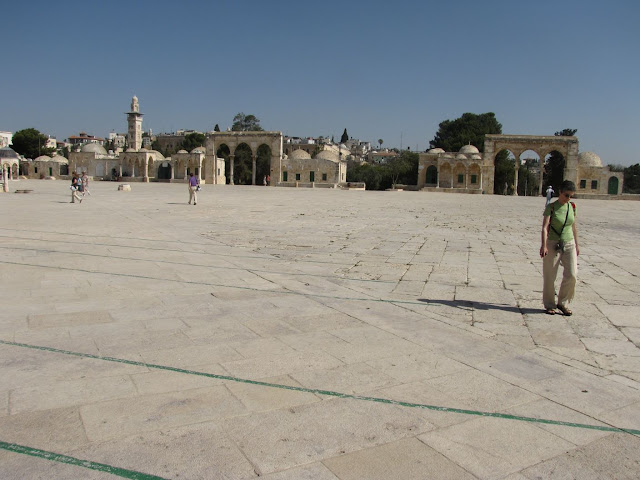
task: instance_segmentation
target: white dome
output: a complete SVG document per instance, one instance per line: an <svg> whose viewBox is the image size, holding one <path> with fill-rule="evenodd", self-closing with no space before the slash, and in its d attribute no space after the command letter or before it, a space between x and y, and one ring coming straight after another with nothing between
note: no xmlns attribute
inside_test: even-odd
<svg viewBox="0 0 640 480"><path fill-rule="evenodd" d="M464 154L460 153L456 155L456 159L459 160L463 160L461 161L467 160L467 158Z"/></svg>
<svg viewBox="0 0 640 480"><path fill-rule="evenodd" d="M166 158L162 155L162 153L156 150L150 150L149 153L155 154L158 159L162 159Z"/></svg>
<svg viewBox="0 0 640 480"><path fill-rule="evenodd" d="M429 150L428 149L427 153L436 154L445 153L445 151L441 148L433 148Z"/></svg>
<svg viewBox="0 0 640 480"><path fill-rule="evenodd" d="M296 160L302 160L311 159L311 156L305 151L301 149L296 149L298 150L294 150L289 156L289 159Z"/></svg>
<svg viewBox="0 0 640 480"><path fill-rule="evenodd" d="M51 157L50 157L46 155L41 155L34 159L35 162L47 162L51 161Z"/></svg>
<svg viewBox="0 0 640 480"><path fill-rule="evenodd" d="M322 150L317 154L315 158L317 159L326 160L334 162L338 162L339 160L339 155L334 152L333 152L326 150Z"/></svg>
<svg viewBox="0 0 640 480"><path fill-rule="evenodd" d="M479 153L479 151L476 146L470 145L464 145L459 151L460 153L471 154L475 154Z"/></svg>
<svg viewBox="0 0 640 480"><path fill-rule="evenodd" d="M107 152L104 148L104 147L97 143L88 143L84 145L83 145L81 149L81 152L86 153L93 153L106 155L108 153Z"/></svg>
<svg viewBox="0 0 640 480"><path fill-rule="evenodd" d="M189 153L186 150L182 149L177 152L179 154L184 154L182 153L186 154Z"/></svg>
<svg viewBox="0 0 640 480"><path fill-rule="evenodd" d="M600 157L596 154L592 152L586 151L588 152L583 152L578 155L578 162L580 166L587 167L603 167L602 162Z"/></svg>
<svg viewBox="0 0 640 480"><path fill-rule="evenodd" d="M482 156L479 154L472 154L470 158L473 160L482 160Z"/></svg>
<svg viewBox="0 0 640 480"><path fill-rule="evenodd" d="M197 147L193 149L192 149L190 153L206 153L206 151L204 147Z"/></svg>

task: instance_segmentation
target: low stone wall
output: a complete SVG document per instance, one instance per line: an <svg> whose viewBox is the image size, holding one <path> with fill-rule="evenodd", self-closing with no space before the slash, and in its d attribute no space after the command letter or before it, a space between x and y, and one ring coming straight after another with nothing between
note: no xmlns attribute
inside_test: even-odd
<svg viewBox="0 0 640 480"><path fill-rule="evenodd" d="M483 191L480 189L475 189L453 188L445 188L429 187L425 187L419 190L422 191L428 192L447 193L452 193L475 194L483 194Z"/></svg>

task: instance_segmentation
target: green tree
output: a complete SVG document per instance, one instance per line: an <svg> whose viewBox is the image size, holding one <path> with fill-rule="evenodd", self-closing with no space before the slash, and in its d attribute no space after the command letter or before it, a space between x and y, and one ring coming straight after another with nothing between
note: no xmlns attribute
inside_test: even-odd
<svg viewBox="0 0 640 480"><path fill-rule="evenodd" d="M189 152L195 148L200 147L205 145L206 138L204 134L195 132L194 133L190 133L186 135L180 146L180 148L185 150Z"/></svg>
<svg viewBox="0 0 640 480"><path fill-rule="evenodd" d="M220 132L220 128L218 124L215 124L214 131L216 132Z"/></svg>
<svg viewBox="0 0 640 480"><path fill-rule="evenodd" d="M348 141L349 139L348 132L347 134L347 129L345 128L343 133L341 137L340 143L344 143Z"/></svg>
<svg viewBox="0 0 640 480"><path fill-rule="evenodd" d="M233 120L232 131L263 131L263 129L260 125L260 120L256 116L252 115L247 115L241 112L235 116Z"/></svg>
<svg viewBox="0 0 640 480"><path fill-rule="evenodd" d="M554 135L557 136L574 136L577 131L577 129L563 129L563 130L555 132Z"/></svg>
<svg viewBox="0 0 640 480"><path fill-rule="evenodd" d="M52 147L48 148L45 147L48 137L44 135L35 128L28 128L16 132L13 136L12 141L12 149L18 153L28 158L34 159L42 155L51 155L56 149Z"/></svg>
<svg viewBox="0 0 640 480"><path fill-rule="evenodd" d="M417 185L418 174L419 154L404 149L399 156L394 158L387 164L391 175L393 184L412 185Z"/></svg>
<svg viewBox="0 0 640 480"><path fill-rule="evenodd" d="M484 138L485 134L502 134L502 126L497 120L494 112L488 112L483 114L465 113L460 117L454 120L446 120L440 123L438 131L430 143L431 148L441 148L448 152L457 152L465 145L470 143L482 151L484 147Z"/></svg>
<svg viewBox="0 0 640 480"><path fill-rule="evenodd" d="M383 142L384 144L383 139L378 139L379 146L380 150L382 147Z"/></svg>
<svg viewBox="0 0 640 480"><path fill-rule="evenodd" d="M628 167L624 168L623 193L640 194L640 164L636 164Z"/></svg>

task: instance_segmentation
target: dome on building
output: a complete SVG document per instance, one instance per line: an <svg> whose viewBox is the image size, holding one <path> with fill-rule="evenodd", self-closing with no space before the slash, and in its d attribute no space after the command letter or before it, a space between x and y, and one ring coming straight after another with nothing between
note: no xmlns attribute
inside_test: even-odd
<svg viewBox="0 0 640 480"><path fill-rule="evenodd" d="M139 152L149 152L149 150L143 147L144 148L140 148Z"/></svg>
<svg viewBox="0 0 640 480"><path fill-rule="evenodd" d="M14 150L9 147L2 147L4 148L0 148L0 158L4 158L15 159L19 158L19 156Z"/></svg>
<svg viewBox="0 0 640 480"><path fill-rule="evenodd" d="M338 162L339 161L339 157L337 153L327 150L322 150L314 157L317 159L326 160L334 162Z"/></svg>
<svg viewBox="0 0 640 480"><path fill-rule="evenodd" d="M107 152L104 148L104 147L97 143L88 143L84 145L83 145L81 149L82 154L83 153L93 153L106 155L108 153Z"/></svg>
<svg viewBox="0 0 640 480"><path fill-rule="evenodd" d="M469 144L470 145L464 145L459 151L460 153L469 154L475 154L479 153L479 152L478 148L474 146Z"/></svg>
<svg viewBox="0 0 640 480"><path fill-rule="evenodd" d="M156 150L150 150L149 153L154 154L158 160L162 160L165 159L165 158L162 153Z"/></svg>
<svg viewBox="0 0 640 480"><path fill-rule="evenodd" d="M427 153L434 154L446 153L445 152L442 148L433 148L429 150L428 149Z"/></svg>
<svg viewBox="0 0 640 480"><path fill-rule="evenodd" d="M464 154L460 153L458 153L455 158L462 161L467 160L467 158Z"/></svg>
<svg viewBox="0 0 640 480"><path fill-rule="evenodd" d="M182 149L177 152L179 154L187 154L188 152L186 150Z"/></svg>
<svg viewBox="0 0 640 480"><path fill-rule="evenodd" d="M51 161L51 157L50 157L46 155L41 155L34 159L35 162L47 162Z"/></svg>
<svg viewBox="0 0 640 480"><path fill-rule="evenodd" d="M68 164L68 160L63 156L59 155L56 155L52 157L50 161L53 162L61 164Z"/></svg>
<svg viewBox="0 0 640 480"><path fill-rule="evenodd" d="M580 166L585 167L603 167L602 162L600 157L596 154L592 152L586 151L588 152L583 152L578 155L578 162Z"/></svg>
<svg viewBox="0 0 640 480"><path fill-rule="evenodd" d="M311 159L311 156L305 151L301 149L296 149L298 150L294 150L289 156L289 159L296 160L304 160Z"/></svg>
<svg viewBox="0 0 640 480"><path fill-rule="evenodd" d="M204 147L200 146L201 147L197 147L193 149L192 149L190 153L194 154L195 153L206 153L206 151Z"/></svg>
<svg viewBox="0 0 640 480"><path fill-rule="evenodd" d="M482 156L479 154L472 154L470 158L473 160L482 160Z"/></svg>

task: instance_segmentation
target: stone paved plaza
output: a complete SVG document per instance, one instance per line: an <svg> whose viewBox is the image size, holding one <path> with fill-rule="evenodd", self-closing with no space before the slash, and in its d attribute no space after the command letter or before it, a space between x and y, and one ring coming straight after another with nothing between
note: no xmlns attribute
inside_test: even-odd
<svg viewBox="0 0 640 480"><path fill-rule="evenodd" d="M574 316L546 316L541 309L541 261L538 255L544 198L405 192L373 192L204 185L197 206L187 205L188 193L184 184L133 184L130 192L117 192L118 183L94 182L83 204L71 204L67 182L30 180L11 183L11 189L34 189L30 194L5 194L0 199L2 307L0 321L0 479L103 479L119 477L145 479L490 479L636 479L640 468L640 202L577 200L581 249Z"/></svg>

